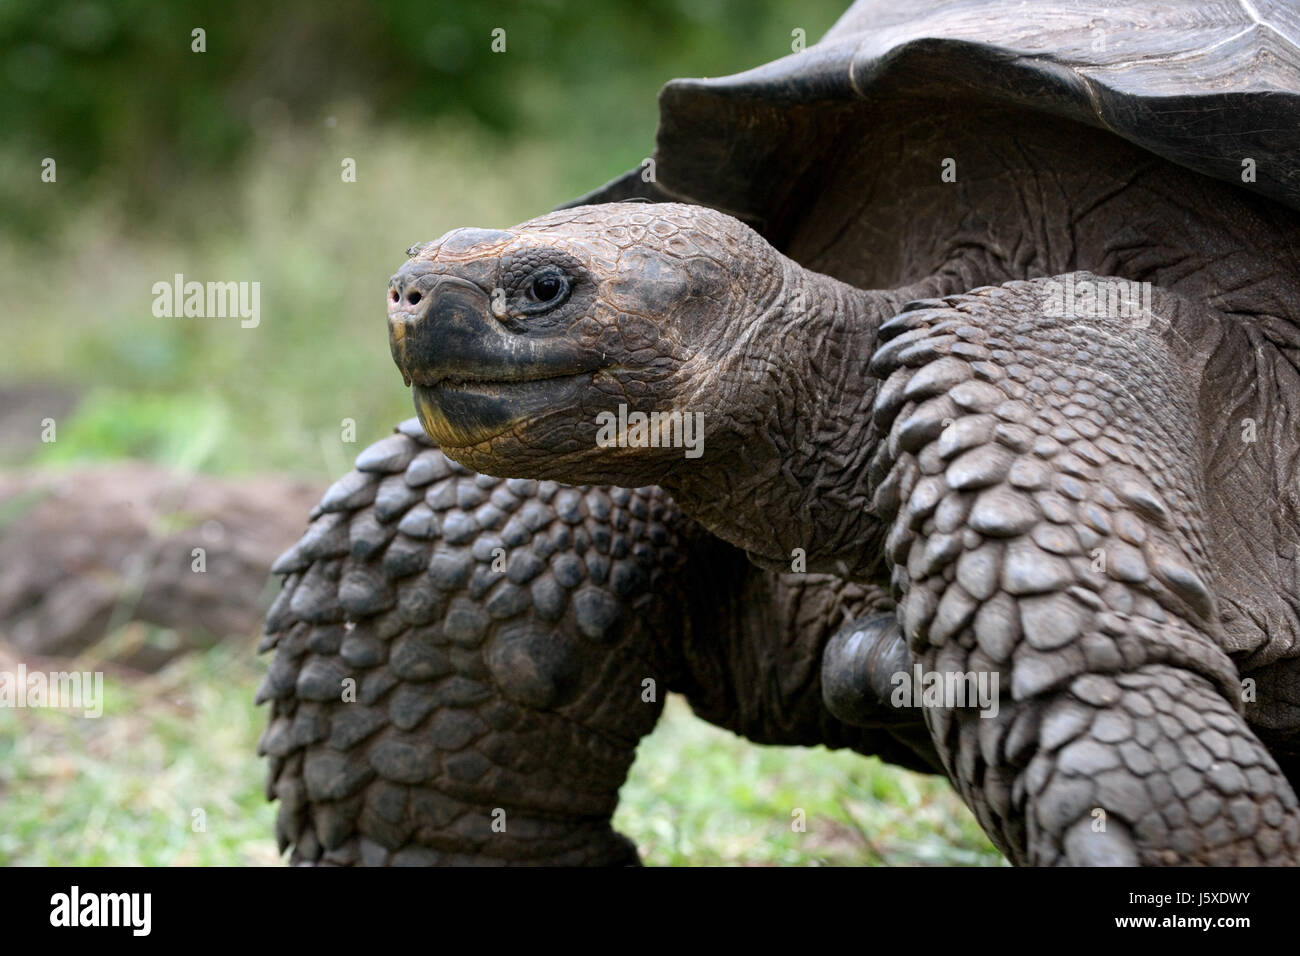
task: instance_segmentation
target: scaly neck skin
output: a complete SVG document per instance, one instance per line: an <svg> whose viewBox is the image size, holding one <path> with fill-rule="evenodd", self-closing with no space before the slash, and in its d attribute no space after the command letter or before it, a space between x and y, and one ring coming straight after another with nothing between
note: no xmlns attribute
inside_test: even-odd
<svg viewBox="0 0 1300 956"><path fill-rule="evenodd" d="M866 372L876 346L878 328L910 300L941 294L944 280L936 276L904 289L868 292L806 269L770 250L779 267L770 270L773 286L750 300L758 303L731 326L736 343L694 398L692 406L704 409L705 455L682 464L661 481L688 514L722 539L749 552L756 564L774 569L829 573L865 581L878 576L884 530L868 513L867 471L876 438L870 423L877 383ZM800 568L796 549L802 549L806 564Z"/></svg>

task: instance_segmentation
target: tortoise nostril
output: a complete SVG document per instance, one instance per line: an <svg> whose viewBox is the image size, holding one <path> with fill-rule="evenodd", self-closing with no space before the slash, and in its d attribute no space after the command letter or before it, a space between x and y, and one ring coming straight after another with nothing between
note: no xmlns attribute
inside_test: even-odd
<svg viewBox="0 0 1300 956"><path fill-rule="evenodd" d="M400 298L399 292L395 289L390 290L390 297L392 302L398 302Z"/></svg>
<svg viewBox="0 0 1300 956"><path fill-rule="evenodd" d="M409 304L414 305L418 303L421 299L421 295L419 291L412 290L406 297Z"/></svg>

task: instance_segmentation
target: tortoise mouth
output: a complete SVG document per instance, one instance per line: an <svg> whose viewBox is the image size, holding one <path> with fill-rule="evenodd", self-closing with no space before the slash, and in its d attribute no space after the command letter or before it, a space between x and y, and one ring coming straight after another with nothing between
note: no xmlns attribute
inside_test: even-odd
<svg viewBox="0 0 1300 956"><path fill-rule="evenodd" d="M444 448L479 445L543 413L574 405L595 374L613 362L561 334L519 334L508 329L494 316L490 295L476 284L452 275L415 272L401 280L407 292L390 303L388 318L391 354L407 383L412 385L415 409L425 431ZM413 311L405 307L407 302L421 306Z"/></svg>
<svg viewBox="0 0 1300 956"><path fill-rule="evenodd" d="M426 432L442 447L470 446L488 441L545 412L573 405L596 373L588 371L570 372L558 371L553 375L494 379L466 379L447 376L428 384L413 385L413 396L416 413Z"/></svg>

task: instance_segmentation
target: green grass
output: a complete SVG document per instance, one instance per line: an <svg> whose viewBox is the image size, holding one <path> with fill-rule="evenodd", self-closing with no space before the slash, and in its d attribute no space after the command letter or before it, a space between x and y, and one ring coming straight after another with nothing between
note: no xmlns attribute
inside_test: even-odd
<svg viewBox="0 0 1300 956"><path fill-rule="evenodd" d="M106 674L104 716L94 719L47 709L0 709L0 865L277 865L279 858L271 835L274 809L263 797L264 764L254 754L266 714L251 703L263 666L246 647L230 643L180 659L148 679ZM636 842L647 865L706 865L1001 864L1001 860L945 781L912 773L843 751L756 746L693 717L683 699L672 697L656 730L641 743L614 825ZM194 810L203 810L205 829L194 830ZM794 830L794 810L803 810L804 831Z"/></svg>
<svg viewBox="0 0 1300 956"><path fill-rule="evenodd" d="M823 748L761 747L694 717L684 699L672 696L655 731L643 741L614 819L616 827L635 841L647 865L1002 865L1003 861L945 779L910 772L847 751L833 752Z"/></svg>
<svg viewBox="0 0 1300 956"><path fill-rule="evenodd" d="M72 711L0 708L0 865L268 865L278 861L272 834L274 809L262 796L262 768L254 753L265 717L251 703L260 667L248 650L230 644L182 659L153 677L131 679L105 675L103 716L91 719ZM195 810L203 811L203 831L195 830Z"/></svg>

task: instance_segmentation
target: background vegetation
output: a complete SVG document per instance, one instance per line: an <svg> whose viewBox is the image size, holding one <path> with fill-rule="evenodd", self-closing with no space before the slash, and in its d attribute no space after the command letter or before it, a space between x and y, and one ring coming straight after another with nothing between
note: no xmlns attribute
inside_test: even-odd
<svg viewBox="0 0 1300 956"><path fill-rule="evenodd" d="M279 470L328 481L347 468L356 452L411 412L388 354L381 297L406 247L460 225L503 226L529 218L636 165L652 148L658 86L673 76L731 73L789 53L793 29L814 40L838 17L846 0L648 0L598 4L544 0L427 3L416 0L229 2L225 0L6 0L0 11L0 326L0 417L7 436L0 464L55 467L129 457L230 475ZM109 675L109 708L98 722L47 712L0 710L0 863L275 863L255 746L264 717L250 703L262 667L245 638L181 661L156 676ZM616 821L652 863L998 862L997 856L946 784L846 754L755 747L695 719L675 700L657 732L644 743ZM151 286L178 273L189 280L261 282L261 324L244 330L237 319L156 319ZM76 410L59 418L56 444L35 440L50 395L65 395ZM787 818L793 804L809 811L808 833L792 833ZM207 808L208 831L191 833L189 809ZM339 441L344 418L357 422L357 445ZM491 30L506 29L506 53L491 52ZM193 28L206 30L206 53L191 52ZM39 179L45 157L57 162L57 182ZM341 180L343 160L356 160L357 182Z"/></svg>

